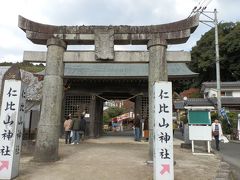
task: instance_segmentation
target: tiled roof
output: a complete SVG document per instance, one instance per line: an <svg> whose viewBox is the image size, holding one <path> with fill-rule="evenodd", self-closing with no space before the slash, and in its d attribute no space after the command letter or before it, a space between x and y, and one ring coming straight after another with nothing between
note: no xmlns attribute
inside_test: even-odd
<svg viewBox="0 0 240 180"><path fill-rule="evenodd" d="M237 89L235 88L239 89L240 89L240 81L235 81L233 82L221 82L220 85L222 89L234 89L232 88ZM202 84L201 91L202 91L206 88L217 88L216 82L205 82L203 83Z"/></svg>
<svg viewBox="0 0 240 180"><path fill-rule="evenodd" d="M217 105L217 98L211 98L207 99L201 98L190 98L185 101L181 100L179 101L175 101L174 104L174 108L177 109L184 109L185 106L212 106L216 107ZM225 97L221 98L222 107L239 106L240 108L240 97Z"/></svg>
<svg viewBox="0 0 240 180"><path fill-rule="evenodd" d="M65 77L80 77L78 78L85 77L148 77L148 64L146 63L126 63L128 64L120 63L78 63L80 64L72 63L65 63L64 74ZM185 78L194 77L198 75L198 73L195 73L190 70L185 63L168 63L168 74L170 78ZM35 74L41 75L45 75L45 69L44 71Z"/></svg>
<svg viewBox="0 0 240 180"><path fill-rule="evenodd" d="M240 97L224 97L220 99L222 100L221 101L223 105L239 105L240 107Z"/></svg>
<svg viewBox="0 0 240 180"><path fill-rule="evenodd" d="M185 106L214 106L214 105L210 100L202 98L190 98L185 101L181 100L179 101L175 101L174 104L175 109L184 109Z"/></svg>

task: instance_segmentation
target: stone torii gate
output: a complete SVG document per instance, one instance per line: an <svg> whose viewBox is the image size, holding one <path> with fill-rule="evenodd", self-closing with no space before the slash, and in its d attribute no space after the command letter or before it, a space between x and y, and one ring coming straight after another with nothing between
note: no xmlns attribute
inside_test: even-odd
<svg viewBox="0 0 240 180"><path fill-rule="evenodd" d="M62 104L63 90L64 62L105 62L136 62L142 60L148 63L149 70L148 79L149 115L149 125L150 137L149 146L150 160L153 156L153 124L154 120L153 109L153 86L156 81L168 81L167 61L175 61L176 57L181 57L186 59L190 59L190 54L185 52L173 53L166 52L167 45L185 43L197 27L199 22L199 14L188 18L177 22L161 25L139 26L60 26L49 25L37 23L20 16L19 15L18 26L26 33L26 37L34 43L47 46L47 53L43 52L24 52L24 59L34 62L46 62L46 69L43 88L43 92L42 105L35 151L34 158L37 161L53 161L58 160L59 134ZM147 45L148 50L148 54L140 55L135 53L122 54L114 51L114 45L128 45L126 44L139 45ZM91 52L66 52L67 45L95 45L95 51Z"/></svg>

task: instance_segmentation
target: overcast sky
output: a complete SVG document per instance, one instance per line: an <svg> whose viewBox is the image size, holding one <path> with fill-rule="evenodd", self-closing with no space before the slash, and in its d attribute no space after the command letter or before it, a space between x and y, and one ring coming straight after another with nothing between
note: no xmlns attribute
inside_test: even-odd
<svg viewBox="0 0 240 180"><path fill-rule="evenodd" d="M23 50L46 50L46 46L36 45L27 39L24 32L18 28L18 15L22 15L26 18L40 23L56 25L137 25L143 25L160 24L172 22L187 18L192 10L201 0L1 0L0 11L0 62L8 61L17 62L22 61ZM240 0L206 0L206 1L211 1L206 10L213 11L215 7L219 11L218 16L219 21L226 22L232 21L233 22L240 21L240 13L239 9L240 5ZM171 50L185 50L190 51L191 49L205 32L211 29L202 23L198 28L191 37L188 42L182 45L167 47Z"/></svg>

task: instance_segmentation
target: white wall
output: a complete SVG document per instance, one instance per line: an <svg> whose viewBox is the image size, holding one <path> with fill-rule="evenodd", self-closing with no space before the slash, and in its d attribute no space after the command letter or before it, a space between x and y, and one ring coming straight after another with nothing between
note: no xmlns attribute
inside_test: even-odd
<svg viewBox="0 0 240 180"><path fill-rule="evenodd" d="M240 91L236 91L232 93L233 97L240 97Z"/></svg>
<svg viewBox="0 0 240 180"><path fill-rule="evenodd" d="M207 89L209 90L208 95L209 99L211 97L217 97L217 93L216 89Z"/></svg>
<svg viewBox="0 0 240 180"><path fill-rule="evenodd" d="M208 89L207 87L204 92L204 94L208 92L208 96L209 98L212 97L217 97L217 90L212 88ZM237 90L233 91L232 92L232 97L240 97L240 90L238 91L239 90L235 91ZM221 89L221 91L225 91L227 90ZM206 96L205 98L207 98Z"/></svg>

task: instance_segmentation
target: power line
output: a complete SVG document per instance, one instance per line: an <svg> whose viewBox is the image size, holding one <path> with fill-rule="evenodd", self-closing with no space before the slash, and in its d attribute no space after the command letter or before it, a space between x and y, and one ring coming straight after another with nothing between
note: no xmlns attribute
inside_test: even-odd
<svg viewBox="0 0 240 180"><path fill-rule="evenodd" d="M191 12L189 16L188 17L188 18L197 13L203 13L204 9L205 11L208 5L209 5L212 0L203 0L199 1L199 2L196 6L195 5Z"/></svg>

